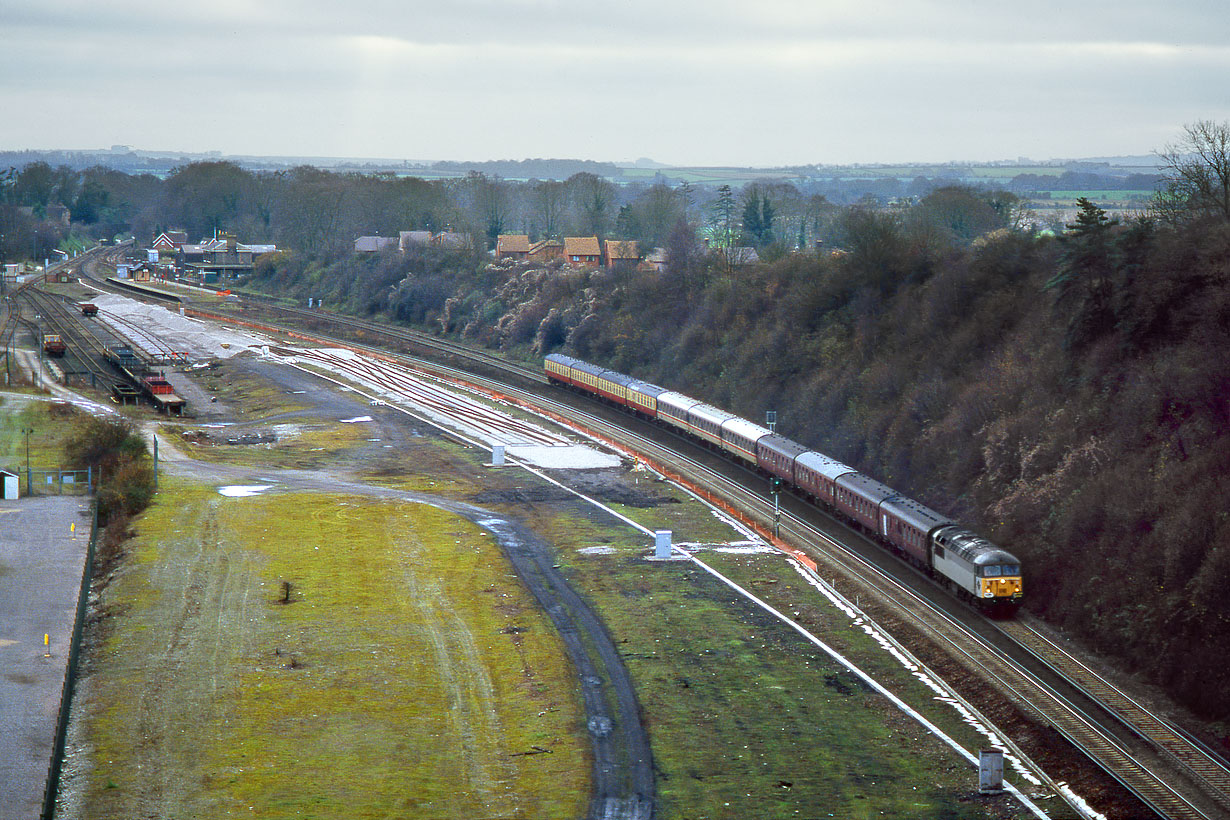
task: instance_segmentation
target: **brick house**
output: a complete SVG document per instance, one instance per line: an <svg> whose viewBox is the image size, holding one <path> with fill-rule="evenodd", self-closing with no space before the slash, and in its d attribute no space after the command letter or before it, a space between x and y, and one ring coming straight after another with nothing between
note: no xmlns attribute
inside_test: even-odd
<svg viewBox="0 0 1230 820"><path fill-rule="evenodd" d="M516 260L524 260L529 257L530 249L529 235L521 235L501 234L497 237L495 249L495 259L501 259L508 258Z"/></svg>
<svg viewBox="0 0 1230 820"><path fill-rule="evenodd" d="M528 257L529 261L536 263L545 263L562 258L564 254L564 245L560 241L552 239L544 239L532 244L529 249Z"/></svg>
<svg viewBox="0 0 1230 820"><path fill-rule="evenodd" d="M565 237L563 254L565 261L575 265L592 266L601 265L602 252L599 240L595 235L586 237Z"/></svg>
<svg viewBox="0 0 1230 820"><path fill-rule="evenodd" d="M630 240L608 240L603 243L604 247L604 263L606 267L613 268L617 265L634 266L639 262L639 254L637 242Z"/></svg>
<svg viewBox="0 0 1230 820"><path fill-rule="evenodd" d="M172 230L161 232L155 239L151 246L151 249L161 252L172 254L188 242L188 235L186 231Z"/></svg>

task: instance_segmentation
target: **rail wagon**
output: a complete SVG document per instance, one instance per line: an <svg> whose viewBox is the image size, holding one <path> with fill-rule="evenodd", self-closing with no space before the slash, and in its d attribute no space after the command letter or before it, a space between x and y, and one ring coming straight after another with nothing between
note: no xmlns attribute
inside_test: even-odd
<svg viewBox="0 0 1230 820"><path fill-rule="evenodd" d="M709 443L725 449L722 437L722 426L726 421L736 418L734 415L713 406L699 402L688 409L687 422L690 431L705 441Z"/></svg>
<svg viewBox="0 0 1230 820"><path fill-rule="evenodd" d="M658 397L666 392L666 389L654 384L637 380L633 380L627 387L627 406L635 411L652 419L656 419L658 415Z"/></svg>
<svg viewBox="0 0 1230 820"><path fill-rule="evenodd" d="M544 366L549 382L575 385L572 373L572 366L581 360L559 354L549 354L545 359Z"/></svg>
<svg viewBox="0 0 1230 820"><path fill-rule="evenodd" d="M721 436L724 448L740 459L753 465L757 464L757 443L762 438L772 434L768 429L738 417L731 417L721 424Z"/></svg>
<svg viewBox="0 0 1230 820"><path fill-rule="evenodd" d="M930 567L930 539L938 528L955 524L951 519L910 498L898 496L884 500L880 506L880 535L909 558L911 562L923 567Z"/></svg>
<svg viewBox="0 0 1230 820"><path fill-rule="evenodd" d="M831 506L836 506L837 479L844 475L856 472L853 468L820 453L811 450L798 455L794 461L794 485L813 498Z"/></svg>
<svg viewBox="0 0 1230 820"><path fill-rule="evenodd" d="M618 404L626 406L628 402L628 386L634 380L630 377L612 370L603 370L598 378L597 387L601 395Z"/></svg>
<svg viewBox="0 0 1230 820"><path fill-rule="evenodd" d="M658 419L663 422L683 432L691 432L688 420L688 411L693 405L700 404L698 400L670 390L664 392L657 397Z"/></svg>
<svg viewBox="0 0 1230 820"><path fill-rule="evenodd" d="M932 551L931 564L937 574L942 576L966 598L986 607L1016 606L1022 598L1022 582L1020 562L1016 557L981 536L954 524L948 527L942 527L933 534L931 546Z"/></svg>
<svg viewBox="0 0 1230 820"><path fill-rule="evenodd" d="M855 472L850 472L836 479L835 508L864 527L868 532L877 533L880 506L882 502L899 495L896 490L866 475Z"/></svg>
<svg viewBox="0 0 1230 820"><path fill-rule="evenodd" d="M589 363L578 360L573 363L571 370L571 377L575 385L598 395L602 395L599 385L600 376L606 372L605 369Z"/></svg>
<svg viewBox="0 0 1230 820"><path fill-rule="evenodd" d="M59 334L44 334L42 346L43 352L50 356L59 357L65 355L67 349L67 345Z"/></svg>
<svg viewBox="0 0 1230 820"><path fill-rule="evenodd" d="M807 447L772 431L770 434L759 439L756 444L756 463L759 468L770 475L794 484L795 458L808 451Z"/></svg>

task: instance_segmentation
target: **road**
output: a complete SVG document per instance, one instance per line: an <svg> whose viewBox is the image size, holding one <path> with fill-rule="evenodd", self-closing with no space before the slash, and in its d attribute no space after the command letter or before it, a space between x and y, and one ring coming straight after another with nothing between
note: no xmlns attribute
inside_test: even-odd
<svg viewBox="0 0 1230 820"><path fill-rule="evenodd" d="M0 501L0 718L0 820L28 820L39 815L53 746L56 724L78 596L90 532L89 498L69 496L49 496ZM44 634L49 636L50 647L44 648Z"/></svg>

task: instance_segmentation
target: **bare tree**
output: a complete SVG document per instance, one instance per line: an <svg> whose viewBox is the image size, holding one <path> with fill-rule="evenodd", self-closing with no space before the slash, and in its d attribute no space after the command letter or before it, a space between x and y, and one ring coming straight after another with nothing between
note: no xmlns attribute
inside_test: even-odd
<svg viewBox="0 0 1230 820"><path fill-rule="evenodd" d="M531 198L534 225L541 238L560 238L562 234L562 223L567 207L567 191L563 182L547 180L534 183Z"/></svg>
<svg viewBox="0 0 1230 820"><path fill-rule="evenodd" d="M1155 199L1154 210L1163 218L1173 222L1194 218L1212 218L1230 221L1230 123L1202 120L1185 126L1183 135L1178 143L1167 146L1159 155L1168 177L1165 187Z"/></svg>
<svg viewBox="0 0 1230 820"><path fill-rule="evenodd" d="M607 180L588 172L581 172L571 176L565 183L570 193L576 212L576 223L584 234L592 234L601 237L605 236L611 220L611 212L615 199L615 186Z"/></svg>

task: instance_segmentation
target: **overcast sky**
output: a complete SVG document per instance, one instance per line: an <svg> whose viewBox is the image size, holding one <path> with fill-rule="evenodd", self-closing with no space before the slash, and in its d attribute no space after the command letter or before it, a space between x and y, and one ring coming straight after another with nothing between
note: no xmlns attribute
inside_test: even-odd
<svg viewBox="0 0 1230 820"><path fill-rule="evenodd" d="M350 0L0 0L0 149L131 147L234 154L476 160L558 157L621 161L645 157L678 165L748 165L1078 157L1150 153L1176 140L1186 122L1230 119L1230 4L1225 0L1038 0L1011 4L987 0Z"/></svg>

